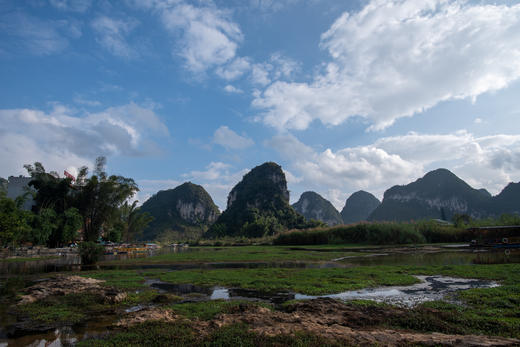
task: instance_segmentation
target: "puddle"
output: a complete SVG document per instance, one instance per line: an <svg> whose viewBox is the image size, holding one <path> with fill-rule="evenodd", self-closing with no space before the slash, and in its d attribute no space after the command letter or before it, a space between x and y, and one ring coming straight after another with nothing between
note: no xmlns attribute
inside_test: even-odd
<svg viewBox="0 0 520 347"><path fill-rule="evenodd" d="M353 291L348 291L336 294L320 296L313 296L298 294L295 295L295 299L299 300L323 297L344 300L364 299L387 303L400 306L411 307L424 302L445 299L448 295L461 290L465 290L475 288L488 288L497 287L498 283L491 281L487 281L475 279L467 279L439 276L414 276L422 282L409 286L403 286L383 287Z"/></svg>

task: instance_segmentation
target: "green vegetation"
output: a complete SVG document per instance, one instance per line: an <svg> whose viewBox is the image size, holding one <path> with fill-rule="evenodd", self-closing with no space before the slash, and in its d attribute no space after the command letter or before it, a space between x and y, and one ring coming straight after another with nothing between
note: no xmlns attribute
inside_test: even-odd
<svg viewBox="0 0 520 347"><path fill-rule="evenodd" d="M115 333L101 339L91 339L80 342L78 346L182 346L215 346L240 346L244 347L253 346L259 346L316 347L341 346L341 344L314 335L295 332L297 333L293 336L285 335L279 335L272 337L258 334L249 331L246 325L238 324L234 324L217 329L206 335L201 334L193 329L188 321L169 323L155 321L141 324L123 329Z"/></svg>
<svg viewBox="0 0 520 347"><path fill-rule="evenodd" d="M303 230L294 230L278 235L272 242L276 245L306 245L329 244L350 244L355 243L381 245L410 244L433 243L468 242L472 240L500 239L509 235L499 230L482 231L465 229L471 226L482 226L503 225L506 221L520 226L520 217L515 215L503 215L496 219L489 218L481 221L473 221L467 218L467 224L461 222L455 225L443 225L431 220L426 220L410 223L401 222L363 223L325 228L318 228Z"/></svg>
<svg viewBox="0 0 520 347"><path fill-rule="evenodd" d="M268 162L254 168L233 188L228 197L228 204L227 208L210 228L204 237L217 238L228 236L262 237L275 234L291 228L302 228L310 226L316 226L316 222L306 222L304 217L296 212L289 204L289 195L285 175L280 166L272 162Z"/></svg>
<svg viewBox="0 0 520 347"><path fill-rule="evenodd" d="M402 273L401 269L385 267L357 267L355 268L294 269L282 268L238 269L194 270L187 270L163 273L159 276L160 280L177 284L186 283L207 286L222 286L252 289L266 292L289 291L311 295L321 295L371 287L390 285L407 285L417 283L417 279L409 274Z"/></svg>
<svg viewBox="0 0 520 347"><path fill-rule="evenodd" d="M81 276L85 277L89 277L97 279L106 281L105 285L127 290L132 289L139 289L144 287L143 282L144 284L145 279L143 275L139 273L135 270L106 270L104 271L97 271L81 272Z"/></svg>
<svg viewBox="0 0 520 347"><path fill-rule="evenodd" d="M342 257L349 256L362 255L365 253L355 252L350 252L347 250L342 250L326 252L318 250L294 250L288 247L278 246L241 246L239 247L191 247L186 251L175 253L169 253L143 258L134 258L121 261L111 261L110 264L157 264L180 263L213 262L272 262L295 261L328 261Z"/></svg>
<svg viewBox="0 0 520 347"><path fill-rule="evenodd" d="M208 229L209 225L215 221L219 214L218 208L214 203L211 197L202 186L194 184L189 181L173 189L160 191L145 202L142 206L140 210L150 214L154 219L139 237L143 240L159 239L165 242L172 242L181 239L198 239Z"/></svg>
<svg viewBox="0 0 520 347"><path fill-rule="evenodd" d="M303 193L298 201L292 205L296 212L300 213L308 220L317 220L325 223L328 225L334 225L343 224L343 220L340 214L331 203L320 195L311 191Z"/></svg>
<svg viewBox="0 0 520 347"><path fill-rule="evenodd" d="M104 251L104 247L101 245L90 241L86 241L79 244L79 252L81 259L82 264L95 264Z"/></svg>
<svg viewBox="0 0 520 347"><path fill-rule="evenodd" d="M16 314L22 317L26 317L37 323L44 324L49 324L53 326L70 325L76 324L87 319L89 315L93 315L107 311L107 305L105 305L101 296L92 294L86 294L71 294L59 297L48 297L42 300L28 304L16 306Z"/></svg>
<svg viewBox="0 0 520 347"><path fill-rule="evenodd" d="M175 313L191 319L195 318L201 320L212 320L217 314L224 313L231 313L236 311L239 306L248 305L263 306L272 309L271 305L259 303L255 303L244 301L234 301L215 300L207 302L199 302L176 304L170 306Z"/></svg>

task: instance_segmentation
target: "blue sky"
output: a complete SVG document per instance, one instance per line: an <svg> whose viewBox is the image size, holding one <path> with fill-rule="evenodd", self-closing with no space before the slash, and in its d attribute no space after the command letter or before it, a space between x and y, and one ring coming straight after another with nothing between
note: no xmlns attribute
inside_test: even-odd
<svg viewBox="0 0 520 347"><path fill-rule="evenodd" d="M290 0L202 0L198 1L176 0L60 0L4 1L0 1L0 177L24 174L23 164L41 161L47 169L59 172L92 164L97 155L107 155L109 172L135 178L141 189L137 197L141 202L159 190L171 188L187 180L203 185L223 210L228 192L248 170L268 160L281 164L287 175L292 203L306 190L314 190L330 200L340 210L349 194L363 188L382 199L383 192L394 184L406 184L439 167L448 168L476 188L485 188L495 195L509 182L520 180L520 5L519 1Z"/></svg>

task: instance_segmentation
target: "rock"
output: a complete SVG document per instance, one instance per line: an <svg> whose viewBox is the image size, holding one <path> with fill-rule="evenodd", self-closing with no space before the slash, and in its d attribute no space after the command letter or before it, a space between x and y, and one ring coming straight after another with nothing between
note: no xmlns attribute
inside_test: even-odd
<svg viewBox="0 0 520 347"><path fill-rule="evenodd" d="M101 295L106 303L118 303L127 298L126 293L114 288L102 286L102 284L106 281L78 276L62 276L58 275L45 280L25 289L26 294L22 295L18 305L22 305L41 300L49 296L60 296L87 292Z"/></svg>

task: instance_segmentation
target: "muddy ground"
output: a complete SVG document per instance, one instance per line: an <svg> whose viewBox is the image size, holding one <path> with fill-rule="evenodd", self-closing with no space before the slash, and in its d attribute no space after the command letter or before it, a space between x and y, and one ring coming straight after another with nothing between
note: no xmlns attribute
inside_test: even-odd
<svg viewBox="0 0 520 347"><path fill-rule="evenodd" d="M343 343L347 345L383 345L387 346L404 345L423 345L432 346L437 345L460 346L515 346L520 345L520 340L497 337L492 337L473 335L453 335L437 333L421 333L389 329L384 327L390 320L407 314L406 309L384 306L355 307L329 298L325 298L302 302L298 302L288 306L284 311L276 311L260 306L249 304L242 304L238 306L231 312L221 314L209 321L191 320L190 325L195 331L202 336L209 334L216 329L233 324L241 323L247 325L250 330L258 334L270 336L283 335L292 335L298 332L303 332L318 335L332 341ZM130 313L121 319L117 325L125 327L151 320L158 320L172 322L185 318L173 315L171 311L156 307Z"/></svg>

